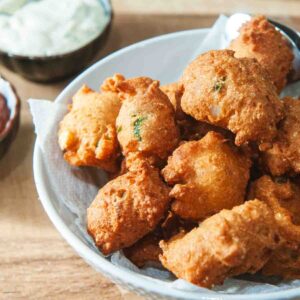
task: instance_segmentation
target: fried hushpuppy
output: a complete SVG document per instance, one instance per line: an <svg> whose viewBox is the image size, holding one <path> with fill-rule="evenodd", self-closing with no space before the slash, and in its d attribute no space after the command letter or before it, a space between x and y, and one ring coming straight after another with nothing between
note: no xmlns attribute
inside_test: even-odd
<svg viewBox="0 0 300 300"><path fill-rule="evenodd" d="M105 186L100 189L98 194L90 206L87 211L87 226L89 234L94 238L96 244L103 254L109 254L117 250L130 246L147 234L155 229L157 225L163 218L168 209L169 199L169 189L160 178L158 170L143 161L135 164L127 173L116 178L108 182Z"/></svg>
<svg viewBox="0 0 300 300"><path fill-rule="evenodd" d="M169 239L180 232L187 232L196 227L199 224L195 223L187 222L181 219L176 215L173 212L169 211L166 217L157 227L154 231L148 234L144 237L131 246L123 249L124 255L134 264L139 267L144 267L148 263L160 263L159 254L162 254L162 250L159 246L159 242L164 239Z"/></svg>
<svg viewBox="0 0 300 300"><path fill-rule="evenodd" d="M277 276L287 280L300 279L300 243L296 244L295 245L295 241L292 241L292 244L287 243L282 245L281 247L274 251L270 259L262 269L262 274L268 276Z"/></svg>
<svg viewBox="0 0 300 300"><path fill-rule="evenodd" d="M244 57L255 58L267 72L271 80L277 88L279 94L286 84L288 74L292 68L293 57L293 53L286 40L280 32L263 16L256 16L242 26L240 30L240 35L234 40L230 44L229 48L234 51L236 57Z"/></svg>
<svg viewBox="0 0 300 300"><path fill-rule="evenodd" d="M293 238L295 240L300 240L300 189L297 184L291 182L288 178L277 177L273 181L271 177L265 175L250 184L250 190L248 198L256 197L263 201L271 207L274 212L275 219L278 222L281 234L285 239Z"/></svg>
<svg viewBox="0 0 300 300"><path fill-rule="evenodd" d="M160 88L168 97L174 109L175 113L176 120L177 120L181 121L186 120L187 115L184 113L181 107L181 98L183 94L184 88L183 90L183 85L180 83L177 82L169 84L160 87Z"/></svg>
<svg viewBox="0 0 300 300"><path fill-rule="evenodd" d="M276 178L274 182L269 176L263 176L251 184L250 194L249 197L258 197L268 205L272 210L279 228L280 235L283 241L282 245L276 250L273 253L270 259L261 272L266 275L271 275L280 276L286 279L293 279L300 278L300 197L300 189L298 185L287 179L281 178Z"/></svg>
<svg viewBox="0 0 300 300"><path fill-rule="evenodd" d="M300 173L300 101L289 97L283 99L285 111L285 118L279 123L277 136L274 141L271 148L266 151L261 153L261 162L265 169L269 172L274 176L280 176L286 174L294 175L295 174Z"/></svg>
<svg viewBox="0 0 300 300"><path fill-rule="evenodd" d="M246 201L243 205L235 207L231 210L223 210L202 222L199 227L194 229L186 234L182 233L167 241L159 242L164 254L160 255L161 262L164 266L178 277L200 286L209 288L222 283L226 278L245 273L254 273L261 269L269 258L272 252L278 245L278 236L276 224L272 211L267 205L258 200Z"/></svg>
<svg viewBox="0 0 300 300"><path fill-rule="evenodd" d="M140 157L147 159L152 163L157 164L165 160L178 144L180 139L178 130L175 119L175 113L171 103L167 96L160 90L158 81L154 81L149 78L142 77L121 81L115 84L119 92L120 97L124 99L118 116L116 120L118 135L118 139L120 143L124 156L134 153L138 153Z"/></svg>
<svg viewBox="0 0 300 300"><path fill-rule="evenodd" d="M239 151L234 145L230 145L228 141L220 134L215 132L209 132L205 137L198 141L192 141L184 143L177 148L169 158L167 166L162 170L162 174L165 180L168 184L173 186L170 195L174 200L172 203L172 210L183 219L198 221L203 219L225 208L229 209L242 203L245 197L246 188L249 178L249 171L251 164L249 158Z"/></svg>
<svg viewBox="0 0 300 300"><path fill-rule="evenodd" d="M159 248L159 243L161 239L161 236L155 232L152 232L144 237L140 240L138 241L130 247L126 248L123 249L124 254L132 263L141 268L141 267L145 266L145 264L150 262L152 263L154 262L159 263L159 256L162 252L160 246Z"/></svg>
<svg viewBox="0 0 300 300"><path fill-rule="evenodd" d="M64 152L64 157L67 162L75 166L92 166L99 167L112 172L116 170L116 159L119 154L119 147L115 125L116 118L119 112L121 105L120 101L116 94L112 93L97 93L85 85L73 96L69 111L65 116L61 122L59 127L58 136L59 146Z"/></svg>
<svg viewBox="0 0 300 300"><path fill-rule="evenodd" d="M198 120L210 123L227 129L236 134L235 143L239 146L250 141L256 142L264 150L277 134L276 125L283 117L283 105L277 95L275 87L269 79L265 71L255 59L245 58L238 59L234 57L234 52L230 50L216 50L204 53L194 60L185 70L181 80L184 86L184 91L181 101L183 111Z"/></svg>
<svg viewBox="0 0 300 300"><path fill-rule="evenodd" d="M214 131L218 132L222 134L226 137L231 138L233 134L229 131L223 128L215 126L211 124L204 122L200 122L194 119L183 111L181 105L181 100L184 90L183 85L177 82L169 84L160 87L163 92L167 95L173 106L175 111L175 117L181 133L181 138L184 140L197 140L203 137L210 131Z"/></svg>

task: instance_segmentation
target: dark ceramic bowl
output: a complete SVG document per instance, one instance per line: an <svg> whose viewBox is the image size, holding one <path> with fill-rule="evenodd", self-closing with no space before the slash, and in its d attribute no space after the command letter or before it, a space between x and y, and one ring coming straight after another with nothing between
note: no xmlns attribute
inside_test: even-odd
<svg viewBox="0 0 300 300"><path fill-rule="evenodd" d="M6 102L6 106L8 107L9 111L9 117L3 130L0 131L0 159L4 155L11 143L14 139L17 133L19 127L20 117L20 100L13 86L2 78L0 78L0 92L3 96Z"/></svg>
<svg viewBox="0 0 300 300"><path fill-rule="evenodd" d="M103 30L98 36L87 44L74 51L59 55L47 56L24 56L11 54L0 50L0 63L9 69L17 73L30 80L40 82L47 82L56 81L68 77L77 73L88 66L88 65L105 43L111 26L112 15L110 1L106 0L100 0L105 10L105 12L109 17L109 22Z"/></svg>

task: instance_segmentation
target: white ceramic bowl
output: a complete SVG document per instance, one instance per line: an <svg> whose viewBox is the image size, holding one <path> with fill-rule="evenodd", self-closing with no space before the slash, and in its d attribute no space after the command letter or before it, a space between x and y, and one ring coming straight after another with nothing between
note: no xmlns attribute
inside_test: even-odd
<svg viewBox="0 0 300 300"><path fill-rule="evenodd" d="M34 153L34 177L40 199L49 217L60 233L85 261L98 271L116 283L128 289L152 299L198 299L231 300L236 299L259 300L300 299L300 288L296 288L274 293L266 293L242 295L236 294L214 294L202 292L176 290L162 285L159 281L133 272L127 269L115 266L108 260L100 256L97 252L88 242L80 232L74 232L71 226L74 221L74 217L67 207L62 207L58 196L49 188L47 171L44 162L42 152L36 142ZM209 29L199 29L174 33L153 38L130 46L114 53L90 67L65 88L61 94L57 97L56 101L66 103L84 82L95 89L99 89L99 84L107 77L119 72L128 77L145 75L156 79L160 79L162 83L172 82L178 79L175 74L180 74L189 61L192 54L197 48ZM174 59L171 64L167 59L171 48Z"/></svg>

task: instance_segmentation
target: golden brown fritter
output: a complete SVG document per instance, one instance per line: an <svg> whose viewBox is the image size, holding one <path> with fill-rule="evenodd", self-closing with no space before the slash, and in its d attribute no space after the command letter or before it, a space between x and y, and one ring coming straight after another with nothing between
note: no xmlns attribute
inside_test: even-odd
<svg viewBox="0 0 300 300"><path fill-rule="evenodd" d="M229 131L221 127L215 126L211 124L205 122L201 122L194 119L190 116L184 113L181 106L181 99L184 91L183 84L177 82L166 85L160 87L163 92L168 96L174 108L175 112L175 117L178 125L180 129L181 135L182 140L187 140L189 141L194 140L198 140L206 135L209 131L213 131L218 132L222 134L227 138L234 139L234 135Z"/></svg>
<svg viewBox="0 0 300 300"><path fill-rule="evenodd" d="M280 276L286 279L291 279L300 278L300 197L300 187L287 179L277 178L275 183L269 176L263 176L253 183L252 183L249 197L258 197L268 205L272 209L279 228L280 235L283 240L281 247L274 251L269 261L262 270L263 274Z"/></svg>
<svg viewBox="0 0 300 300"><path fill-rule="evenodd" d="M160 88L168 97L173 107L175 112L175 116L176 120L183 121L181 120L186 120L187 116L183 111L181 107L181 98L183 94L184 88L183 90L183 85L180 83L175 82L175 83L168 84L160 87Z"/></svg>
<svg viewBox="0 0 300 300"><path fill-rule="evenodd" d="M161 239L160 235L155 233L154 231L146 236L130 247L128 248L123 249L124 255L134 264L139 267L143 267L146 263L151 262L160 262L159 260L159 256L162 252L160 246L159 248L159 243Z"/></svg>
<svg viewBox="0 0 300 300"><path fill-rule="evenodd" d="M283 117L283 105L278 98L275 87L268 79L266 73L255 59L245 58L238 59L234 57L234 52L230 50L215 50L201 55L192 62L185 70L181 80L184 86L184 92L181 101L183 111L198 120L206 122L228 129L236 134L235 143L239 146L247 142L252 141L257 142L263 150L273 139L277 132L276 125Z"/></svg>
<svg viewBox="0 0 300 300"><path fill-rule="evenodd" d="M249 177L249 171L251 164L250 160L243 154L239 152L235 146L231 146L221 134L214 132L209 132L204 138L198 141L187 142L179 146L168 160L168 164L162 171L163 176L168 184L174 185L171 191L170 196L175 199L172 204L172 210L182 218L196 221L201 220L219 211L224 208L230 208L243 202Z"/></svg>
<svg viewBox="0 0 300 300"><path fill-rule="evenodd" d="M117 139L117 135L115 127L115 121L120 109L121 104L116 94L112 93L97 93L85 85L74 95L72 104L69 111L61 122L59 127L58 138L60 147L64 152L64 157L71 165L78 166L92 166L99 167L111 172L116 170L116 159L119 154L119 145Z"/></svg>
<svg viewBox="0 0 300 300"><path fill-rule="evenodd" d="M271 207L274 212L275 218L279 225L280 231L282 236L286 239L292 238L300 241L300 188L295 184L288 179L279 177L275 179L277 181L273 181L270 177L265 175L261 177L257 180L252 183L251 182L249 198L255 197L267 203Z"/></svg>
<svg viewBox="0 0 300 300"><path fill-rule="evenodd" d="M110 77L106 78L102 83L100 87L100 91L105 92L110 92L114 93L119 94L118 84L119 84L126 80L126 78L121 74L117 73Z"/></svg>
<svg viewBox="0 0 300 300"><path fill-rule="evenodd" d="M167 210L169 202L169 189L163 182L159 176L158 170L152 167L145 162L141 161L134 165L127 173L112 180L99 190L99 192L95 199L87 210L87 226L89 234L94 238L96 244L104 254L109 254L125 247L129 247L148 233L154 230L156 226L162 219Z"/></svg>
<svg viewBox="0 0 300 300"><path fill-rule="evenodd" d="M262 269L262 274L268 276L276 276L280 277L284 279L300 279L300 243L297 245L293 243L291 245L285 244L275 251L273 253L270 259Z"/></svg>
<svg viewBox="0 0 300 300"><path fill-rule="evenodd" d="M181 140L191 140L195 138L197 134L196 135L193 129L197 126L194 124L198 121L196 121L190 116L184 113L181 106L181 98L183 94L184 89L182 84L175 82L177 83L173 83L166 85L160 87L160 88L168 97L175 111L175 119L180 132L180 133Z"/></svg>
<svg viewBox="0 0 300 300"><path fill-rule="evenodd" d="M158 164L162 161L164 161L179 143L179 132L175 120L175 112L167 96L160 90L158 81L154 81L149 78L136 78L121 82L117 86L123 99L123 103L116 121L118 134L118 139L120 143L124 156L134 153L138 153L144 158L149 159L150 162Z"/></svg>
<svg viewBox="0 0 300 300"><path fill-rule="evenodd" d="M258 200L252 200L245 203L230 210L224 210L207 219L197 228L186 234L180 234L167 241L159 242L164 254L160 255L161 262L164 266L178 277L197 285L210 288L215 285L222 284L226 278L245 273L254 273L261 269L270 257L272 250L278 246L278 237L276 224L271 209L265 204Z"/></svg>
<svg viewBox="0 0 300 300"><path fill-rule="evenodd" d="M274 176L279 176L283 175L287 173L292 175L296 173L300 173L300 101L289 97L283 99L285 111L285 118L279 123L279 127L277 136L271 148L266 151L261 153L261 162L265 169L269 172Z"/></svg>
<svg viewBox="0 0 300 300"><path fill-rule="evenodd" d="M240 34L231 44L229 48L235 51L235 57L244 57L255 58L267 72L271 80L277 88L279 94L286 84L288 72L292 69L293 53L286 40L278 30L270 23L267 20L264 16L256 16L242 26L240 30Z"/></svg>
<svg viewBox="0 0 300 300"><path fill-rule="evenodd" d="M158 225L154 231L148 234L144 237L131 246L123 249L125 256L134 264L139 267L144 267L146 263L160 263L159 254L162 254L162 250L159 246L159 242L164 239L169 239L180 232L187 232L198 226L198 224L186 221L181 219L176 215L173 212L169 211L166 218Z"/></svg>
<svg viewBox="0 0 300 300"><path fill-rule="evenodd" d="M126 79L123 75L119 74L116 74L112 77L110 77L105 80L101 86L101 91L108 92L112 92L118 94L119 98L124 101L126 99L128 99L136 96L137 95L143 94L147 91L149 87L153 82L152 78L144 77L139 77L133 78L126 80ZM158 85L158 81L155 81L157 83Z"/></svg>

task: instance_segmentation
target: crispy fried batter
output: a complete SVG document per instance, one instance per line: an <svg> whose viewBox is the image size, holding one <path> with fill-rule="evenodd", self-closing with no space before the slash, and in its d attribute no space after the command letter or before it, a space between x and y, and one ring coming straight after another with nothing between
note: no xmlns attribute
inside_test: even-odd
<svg viewBox="0 0 300 300"><path fill-rule="evenodd" d="M198 228L194 229L186 235L181 233L167 242L163 241L159 243L164 253L159 257L163 265L178 277L200 286L207 287L211 287L218 284L222 284L226 278L245 273L254 273L261 269L269 258L272 250L276 248L278 244L277 227L271 209L261 201L253 200L245 203L230 210L223 210L217 214L205 220Z"/></svg>
<svg viewBox="0 0 300 300"><path fill-rule="evenodd" d="M292 245L287 243L280 247L278 250L274 251L270 259L267 263L262 270L262 274L268 276L278 276L284 279L300 279L300 244L296 245L293 241Z"/></svg>
<svg viewBox="0 0 300 300"><path fill-rule="evenodd" d="M116 170L116 159L119 154L119 146L115 126L115 121L121 105L120 101L115 93L99 93L95 92L85 85L74 95L70 110L61 122L58 134L60 148L64 151L64 157L71 165L80 166L92 166L99 167L111 172Z"/></svg>
<svg viewBox="0 0 300 300"><path fill-rule="evenodd" d="M224 208L230 208L243 202L249 177L249 171L251 164L250 160L233 146L229 145L227 141L221 134L214 132L209 132L203 139L184 143L175 150L171 157L169 157L167 166L161 171L167 183L174 186L171 191L170 196L175 199L172 205L172 210L181 217L185 219L198 221L218 212Z"/></svg>
<svg viewBox="0 0 300 300"><path fill-rule="evenodd" d="M289 180L285 178L280 177L276 179L277 182L273 181L270 177L265 175L260 178L252 183L250 189L249 198L255 197L267 203L271 207L274 212L275 218L279 225L281 234L286 240L292 238L300 241L300 188Z"/></svg>
<svg viewBox="0 0 300 300"><path fill-rule="evenodd" d="M286 78L292 67L293 55L292 50L288 45L286 40L278 30L270 23L267 20L264 16L256 16L240 28L240 34L231 44L229 48L235 51L235 57L244 57L255 58L268 73L271 80L276 87L279 94L286 84Z"/></svg>
<svg viewBox="0 0 300 300"><path fill-rule="evenodd" d="M300 206L300 187L289 180L288 179L278 178L274 181L268 176L264 176L252 183L249 197L258 197L267 204L273 211L275 219L278 224L280 234L283 239L281 247L274 252L270 260L263 269L263 274L280 276L287 279L291 279L300 278Z"/></svg>
<svg viewBox="0 0 300 300"><path fill-rule="evenodd" d="M247 142L252 141L256 142L264 149L267 145L263 143L270 143L277 133L276 125L283 117L283 106L278 97L274 86L268 79L266 73L255 59L243 58L239 59L234 57L234 52L230 50L215 50L201 55L188 66L184 72L181 80L184 86L184 92L181 101L182 108L185 113L189 114L198 120L210 123L228 129L236 134L235 143L239 146Z"/></svg>
<svg viewBox="0 0 300 300"><path fill-rule="evenodd" d="M159 246L159 242L164 239L169 239L180 232L188 232L197 226L199 224L180 219L180 218L171 211L169 211L166 218L158 225L154 231L148 234L130 247L123 249L125 256L138 267L144 267L146 263L153 262L160 263L159 254L162 254L162 250Z"/></svg>
<svg viewBox="0 0 300 300"><path fill-rule="evenodd" d="M136 266L141 267L145 266L146 263L151 262L160 262L159 260L159 256L162 252L160 247L159 246L159 241L161 240L161 236L160 235L155 233L154 231L146 236L130 247L128 248L123 249L123 251L125 255L130 261L136 265Z"/></svg>
<svg viewBox="0 0 300 300"><path fill-rule="evenodd" d="M94 238L96 244L104 254L108 254L125 247L129 247L148 233L154 230L156 226L162 219L167 210L169 202L169 190L160 178L158 170L152 167L143 160L133 166L127 173L114 179L101 188L95 199L87 210L87 225L89 234Z"/></svg>
<svg viewBox="0 0 300 300"><path fill-rule="evenodd" d="M278 177L287 173L292 175L296 173L300 173L300 104L299 100L294 99L290 97L283 98L286 118L279 123L279 127L278 134L273 144L272 148L261 154L261 162L265 169L273 175Z"/></svg>
<svg viewBox="0 0 300 300"><path fill-rule="evenodd" d="M177 125L180 131L180 136L182 140L191 140L196 139L196 134L193 129L196 127L195 123L197 122L190 116L184 113L181 106L181 98L183 94L184 89L182 84L175 82L177 83L173 83L163 86L159 87L168 97L175 111L175 117Z"/></svg>
<svg viewBox="0 0 300 300"><path fill-rule="evenodd" d="M172 152L179 142L179 132L175 120L175 112L168 98L159 88L159 82L143 77L124 81L117 85L118 88L124 100L118 116L116 122L118 130L118 139L122 148L123 154L127 156L132 153L138 153L144 158L149 159L150 162L158 164L166 159L171 152Z"/></svg>
<svg viewBox="0 0 300 300"><path fill-rule="evenodd" d="M183 94L184 88L183 90L183 85L180 83L175 82L167 85L161 86L160 88L168 97L175 111L175 114L176 120L182 121L186 120L187 116L183 111L181 107L181 98Z"/></svg>
<svg viewBox="0 0 300 300"><path fill-rule="evenodd" d="M114 76L106 79L100 87L101 91L108 92L112 92L117 94L121 100L131 99L138 95L142 95L146 93L150 85L155 82L155 85L159 86L159 81L154 81L148 77L140 77L132 78L127 80L123 75L119 74L115 74Z"/></svg>

